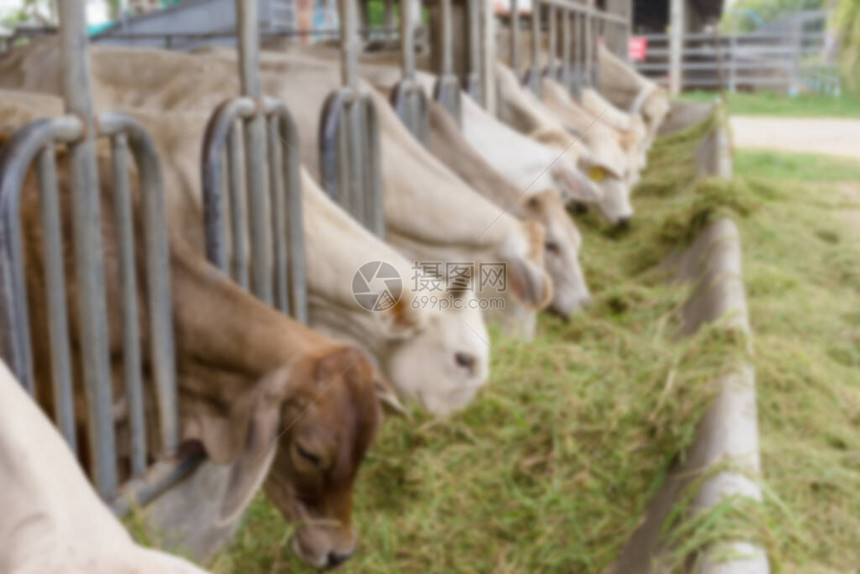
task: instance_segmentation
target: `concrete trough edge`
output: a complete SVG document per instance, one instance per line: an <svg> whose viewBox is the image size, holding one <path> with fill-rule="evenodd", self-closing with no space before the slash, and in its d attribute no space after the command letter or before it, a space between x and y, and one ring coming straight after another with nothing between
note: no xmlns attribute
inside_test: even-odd
<svg viewBox="0 0 860 574"><path fill-rule="evenodd" d="M649 504L640 525L627 542L609 571L614 574L648 574L666 571L660 560L670 550L662 545L661 529L686 487L698 489L687 510L689 516L712 508L728 497L747 497L757 501L763 498L758 480L761 472L754 367L749 363L735 371L724 374L714 381L719 391L699 424L694 442L683 462L671 469L662 487ZM696 283L696 288L685 305L682 335L690 335L701 326L719 319L728 327L750 334L750 325L743 279L741 242L737 225L730 219L720 219L706 226L687 250L669 257L665 262L677 281ZM689 562L685 570L699 574L770 574L769 562L765 550L739 537L737 541L709 547ZM724 110L717 110L721 117L716 130L704 138L697 150L697 176L727 178L732 176L732 149Z"/></svg>

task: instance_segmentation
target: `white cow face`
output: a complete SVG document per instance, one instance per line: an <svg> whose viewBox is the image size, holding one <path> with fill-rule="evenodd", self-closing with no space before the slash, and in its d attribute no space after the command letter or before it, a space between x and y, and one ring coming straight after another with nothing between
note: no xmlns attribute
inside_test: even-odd
<svg viewBox="0 0 860 574"><path fill-rule="evenodd" d="M609 166L603 165L584 155L580 160L580 167L601 190L601 197L595 203L607 219L614 225L624 227L628 225L634 213L630 200L630 177L628 173L614 170Z"/></svg>
<svg viewBox="0 0 860 574"><path fill-rule="evenodd" d="M630 201L630 187L627 181L613 177L608 177L600 183L603 193L603 197L598 205L605 217L614 225L620 227L626 227L630 222L633 216L634 211Z"/></svg>
<svg viewBox="0 0 860 574"><path fill-rule="evenodd" d="M489 339L481 313L470 294L457 298L449 298L449 304L461 306L460 310L429 311L430 315L424 329L413 336L393 343L380 360L385 373L404 397L415 401L424 410L436 416L446 416L466 406L486 382L489 372Z"/></svg>
<svg viewBox="0 0 860 574"><path fill-rule="evenodd" d="M549 308L565 318L591 303L590 295L579 260L579 253L582 242L581 235L566 211L561 197L554 190L547 190L527 197L521 203L520 212L523 217L539 221L544 226L544 265L553 282L553 296Z"/></svg>

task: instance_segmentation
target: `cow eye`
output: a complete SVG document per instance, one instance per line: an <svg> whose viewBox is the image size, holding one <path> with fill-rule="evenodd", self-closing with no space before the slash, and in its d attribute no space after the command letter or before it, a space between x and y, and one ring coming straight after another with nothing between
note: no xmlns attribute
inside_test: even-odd
<svg viewBox="0 0 860 574"><path fill-rule="evenodd" d="M320 457L314 454L303 448L300 445L296 444L296 449L299 455L306 460L315 466L319 466L321 461Z"/></svg>
<svg viewBox="0 0 860 574"><path fill-rule="evenodd" d="M559 244L555 242L551 241L547 241L545 244L545 249L549 252L554 254L558 254L560 250Z"/></svg>
<svg viewBox="0 0 860 574"><path fill-rule="evenodd" d="M475 357L469 354L459 352L455 354L455 359L458 365L458 366L470 369L472 368L476 361Z"/></svg>

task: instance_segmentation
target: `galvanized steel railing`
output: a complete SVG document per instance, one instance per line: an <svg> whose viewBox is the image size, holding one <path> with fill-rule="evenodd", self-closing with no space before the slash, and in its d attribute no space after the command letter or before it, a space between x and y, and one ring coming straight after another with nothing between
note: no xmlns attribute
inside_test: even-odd
<svg viewBox="0 0 860 574"><path fill-rule="evenodd" d="M412 0L402 0L400 13L401 43L401 58L403 73L403 79L396 84L391 94L391 102L398 116L416 139L426 146L429 142L429 121L428 98L421 84L415 80L415 15L414 10L416 3Z"/></svg>
<svg viewBox="0 0 860 574"><path fill-rule="evenodd" d="M377 112L370 95L360 90L357 71L359 46L357 35L357 20L355 0L340 0L341 48L343 86L329 95L324 105L320 122L320 167L324 187L329 195L360 222L380 237L384 237L385 232L380 161L380 147Z"/></svg>
<svg viewBox="0 0 860 574"><path fill-rule="evenodd" d="M260 83L257 5L256 0L237 0L239 48L239 68L243 96L223 102L209 119L203 144L202 167L203 196L207 259L246 289L250 289L259 299L304 323L307 319L307 295L303 238L303 224L298 137L291 115L280 101L262 96ZM225 230L222 187L226 178L229 228ZM231 265L228 271L226 237L231 239Z"/></svg>
<svg viewBox="0 0 860 574"><path fill-rule="evenodd" d="M449 112L460 125L461 122L461 85L459 79L453 72L453 27L452 0L441 0L441 47L441 67L434 89L433 99Z"/></svg>
<svg viewBox="0 0 860 574"><path fill-rule="evenodd" d="M536 94L541 95L541 77L553 77L569 86L570 91L577 96L581 87L597 85L599 72L596 60L598 43L603 42L609 26L618 28L620 41L613 51L619 52L626 48L630 22L627 18L568 0L532 0L532 8L529 16L531 25L530 59L528 67L523 77L523 83ZM510 36L509 57L512 68L519 73L522 63L520 51L520 17L518 0L510 0ZM548 65L541 67L541 35L545 28L548 36ZM558 39L558 22L560 18L562 33L560 50ZM548 26L541 25L545 14Z"/></svg>
<svg viewBox="0 0 860 574"><path fill-rule="evenodd" d="M78 341L86 402L87 442L92 478L99 493L120 511L148 501L192 469L200 457L175 459L179 441L178 416L166 217L159 161L152 140L135 120L115 112L93 116L83 6L81 2L60 2L59 7L67 115L35 122L17 131L0 154L0 304L3 316L3 354L13 372L32 395L36 393L20 212L21 193L26 176L36 162L42 228L47 300L32 303L46 305L49 336L51 382L58 427L73 451L78 451L71 344L55 151L56 144L66 145L69 159L77 314L80 322ZM116 231L124 366L123 374L129 417L131 483L119 486L104 277L100 195L95 139L101 135L110 139L114 189L112 198ZM161 451L156 458L147 446L138 301L138 285L128 157L132 156L137 167L143 215L149 354L149 371L153 379ZM161 461L148 468L151 456Z"/></svg>

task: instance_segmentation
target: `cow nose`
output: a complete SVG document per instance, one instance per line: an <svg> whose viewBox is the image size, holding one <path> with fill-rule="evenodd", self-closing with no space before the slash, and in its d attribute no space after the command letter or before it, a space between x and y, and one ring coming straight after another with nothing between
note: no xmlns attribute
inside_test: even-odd
<svg viewBox="0 0 860 574"><path fill-rule="evenodd" d="M616 226L621 229L627 229L629 226L631 221L631 217L630 216L626 216L618 219Z"/></svg>
<svg viewBox="0 0 860 574"><path fill-rule="evenodd" d="M351 557L352 553L350 552L341 553L332 551L328 553L327 562L325 568L330 569L336 568L345 562Z"/></svg>

